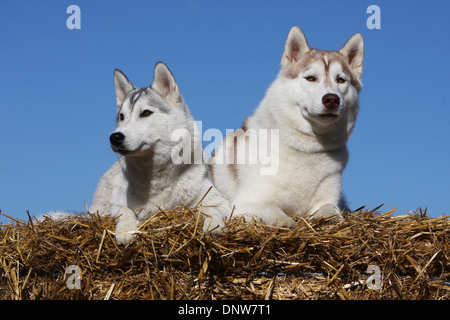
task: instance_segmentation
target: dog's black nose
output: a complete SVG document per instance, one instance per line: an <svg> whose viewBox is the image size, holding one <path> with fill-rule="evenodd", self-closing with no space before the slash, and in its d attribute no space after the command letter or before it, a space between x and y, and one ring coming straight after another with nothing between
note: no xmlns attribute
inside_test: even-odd
<svg viewBox="0 0 450 320"><path fill-rule="evenodd" d="M118 147L124 141L125 137L125 135L120 132L116 132L112 134L111 133L110 139L110 143L114 146Z"/></svg>
<svg viewBox="0 0 450 320"><path fill-rule="evenodd" d="M338 96L335 94L327 94L323 96L322 101L323 104L327 109L332 110L336 109L340 104L340 100Z"/></svg>

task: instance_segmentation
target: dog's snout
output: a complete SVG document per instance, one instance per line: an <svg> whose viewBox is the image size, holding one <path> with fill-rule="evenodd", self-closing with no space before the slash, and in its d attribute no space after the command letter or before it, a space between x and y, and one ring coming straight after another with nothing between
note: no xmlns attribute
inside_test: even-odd
<svg viewBox="0 0 450 320"><path fill-rule="evenodd" d="M327 109L332 110L336 109L340 104L340 100L338 96L335 94L327 94L323 96L322 101L323 104Z"/></svg>
<svg viewBox="0 0 450 320"><path fill-rule="evenodd" d="M111 133L110 139L110 143L114 146L118 147L125 139L125 135L120 132L116 132L112 134Z"/></svg>

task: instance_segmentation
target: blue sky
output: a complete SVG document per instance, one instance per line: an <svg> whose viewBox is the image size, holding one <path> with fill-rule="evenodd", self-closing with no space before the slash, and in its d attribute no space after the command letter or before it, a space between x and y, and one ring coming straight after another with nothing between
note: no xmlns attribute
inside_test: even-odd
<svg viewBox="0 0 450 320"><path fill-rule="evenodd" d="M353 209L365 205L371 209L385 202L384 211L397 207L400 214L426 206L431 216L450 214L450 101L449 97L450 1L382 1L378 0L332 1L256 1L251 0L211 1L98 1L45 1L1 0L0 5L0 92L1 130L0 157L0 211L25 220L27 209L34 216L53 210L83 211L85 200L89 206L98 180L116 159L107 140L115 125L115 95L113 85L113 69L120 68L136 86L145 87L151 84L155 62L164 61L172 71L195 118L203 121L203 128L237 129L258 104L278 72L286 36L293 25L301 26L311 47L336 51L355 33L362 33L365 40L365 55L359 119L349 143L350 161L344 173L344 190ZM73 3L81 8L81 30L68 30L66 8ZM366 25L368 5L377 4L381 10L381 29L369 30Z"/></svg>

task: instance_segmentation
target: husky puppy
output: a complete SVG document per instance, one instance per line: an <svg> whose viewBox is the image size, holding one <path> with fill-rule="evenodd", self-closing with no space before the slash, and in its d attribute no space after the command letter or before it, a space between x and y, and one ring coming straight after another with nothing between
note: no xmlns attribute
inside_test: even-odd
<svg viewBox="0 0 450 320"><path fill-rule="evenodd" d="M121 71L115 69L114 78L117 106L116 130L110 136L111 149L118 154L119 158L101 178L93 198L91 212L98 212L102 215L110 215L118 218L115 234L118 244L128 244L133 240L138 223L161 210L171 209L179 205L196 206L207 193L202 202L202 212L205 216L203 227L204 231L216 234L224 231L224 220L231 212L228 203L215 188L209 190L212 184L207 164L174 163L173 156L174 150L180 151L179 142L172 139L172 132L183 129L189 139L188 143L193 153L203 149L194 121L171 72L165 64L159 63L155 66L153 84L147 88L136 88Z"/></svg>
<svg viewBox="0 0 450 320"><path fill-rule="evenodd" d="M342 174L348 159L346 143L353 129L359 108L359 92L362 86L361 81L363 58L363 39L361 34L356 34L348 40L340 50L332 52L310 48L304 35L299 27L295 26L289 31L281 61L281 69L277 77L268 89L265 96L253 114L247 118L242 129L226 137L222 143L216 150L211 166L215 185L235 208L234 215L246 215L251 214L266 224L291 228L295 223L292 216L321 217L330 217L339 218L339 213L345 204L341 189ZM279 164L276 172L272 174L263 174L264 164L235 163L237 158L249 156L248 149L236 147L236 141L248 138L247 131L278 130L278 139L269 141L265 136L259 135L258 147L264 146L278 155Z"/></svg>

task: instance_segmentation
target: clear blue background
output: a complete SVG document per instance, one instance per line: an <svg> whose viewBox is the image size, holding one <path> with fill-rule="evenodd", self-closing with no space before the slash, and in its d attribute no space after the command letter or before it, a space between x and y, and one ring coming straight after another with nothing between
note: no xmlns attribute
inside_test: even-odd
<svg viewBox="0 0 450 320"><path fill-rule="evenodd" d="M236 129L258 104L267 88L277 75L287 33L293 25L299 25L305 33L311 47L337 51L354 33L361 32L366 42L360 115L349 144L350 161L344 173L344 189L353 209L365 205L371 209L385 202L384 212L398 206L398 214L426 206L431 217L450 213L450 92L449 88L450 70L450 1L363 1L284 1L233 0L229 1L98 1L43 1L1 0L0 5L0 211L25 220L27 208L33 216L52 210L84 211L84 201L89 205L98 180L116 158L109 146L108 136L114 130L116 109L112 70L119 68L139 87L151 84L155 62L164 61L172 71L195 118L203 121L203 128ZM66 28L67 6L75 4L81 8L81 30L70 30ZM368 30L366 7L376 3L381 9L381 30Z"/></svg>

